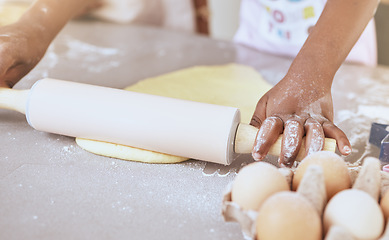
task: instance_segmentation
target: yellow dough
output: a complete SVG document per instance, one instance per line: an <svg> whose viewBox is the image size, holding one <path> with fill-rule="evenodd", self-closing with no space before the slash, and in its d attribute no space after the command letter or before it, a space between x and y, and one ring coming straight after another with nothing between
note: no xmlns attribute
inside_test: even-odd
<svg viewBox="0 0 389 240"><path fill-rule="evenodd" d="M125 90L145 93L175 98L234 107L241 109L241 121L244 123L249 123L259 98L271 88L271 85L267 83L255 69L247 66L236 64L229 64L218 66L201 66L193 67L177 71L156 77L146 79L126 88ZM175 163L187 160L189 158L178 157L131 147L114 144L82 139L76 139L77 144L84 149L96 154L120 159L152 163Z"/></svg>
<svg viewBox="0 0 389 240"><path fill-rule="evenodd" d="M121 159L141 162L152 163L176 163L188 160L188 158L170 155L141 149L122 145L105 142L84 139L80 138L76 138L76 143L81 147L86 150L99 155Z"/></svg>
<svg viewBox="0 0 389 240"><path fill-rule="evenodd" d="M0 26L2 26L10 24L16 22L23 14L28 8L31 4L31 2L27 1L23 2L21 1L19 2L10 2L0 3Z"/></svg>

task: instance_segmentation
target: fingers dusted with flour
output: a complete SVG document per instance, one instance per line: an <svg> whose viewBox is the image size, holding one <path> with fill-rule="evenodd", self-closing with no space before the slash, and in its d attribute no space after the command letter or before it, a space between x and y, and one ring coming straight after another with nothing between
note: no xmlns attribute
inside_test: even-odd
<svg viewBox="0 0 389 240"><path fill-rule="evenodd" d="M279 164L283 166L292 167L303 143L303 136L307 139L305 146L307 149L306 154L322 150L324 143L324 132L321 123L326 119L332 119L333 115L331 89L325 80L321 81L309 75L297 75L289 72L278 84L271 89L262 97L257 106L253 119L258 118L262 121L252 152L255 160L262 160L266 155L271 147L282 134L281 149L281 153L279 157ZM310 78L315 80L311 80L314 84L309 84Z"/></svg>
<svg viewBox="0 0 389 240"><path fill-rule="evenodd" d="M298 154L301 147L302 142L302 138L304 134L303 124L301 123L301 119L293 118L286 121L284 131L281 148L281 153L278 161L281 166L285 166L289 167L293 166L294 161Z"/></svg>
<svg viewBox="0 0 389 240"><path fill-rule="evenodd" d="M305 122L304 126L306 138L305 139L305 151L306 149L305 155L309 155L310 154L321 150L324 148L325 136L322 125L321 126L320 122L315 119L310 117Z"/></svg>
<svg viewBox="0 0 389 240"><path fill-rule="evenodd" d="M283 129L283 122L280 118L276 117L270 117L266 119L265 119L258 132L255 141L252 153L253 158L257 161L262 160L264 159L269 151L271 146L277 141L279 135L282 133Z"/></svg>
<svg viewBox="0 0 389 240"><path fill-rule="evenodd" d="M258 124L251 122L255 126L260 125L260 134L253 149L253 156L262 159L270 143L283 132L284 134L281 147L280 164L288 166L292 165L302 144L302 137L306 136L306 154L321 150L324 144L324 136L335 139L342 154L347 155L351 153L351 146L346 136L333 122L334 118L331 89L333 80L337 71L362 33L367 24L373 16L379 1L349 0L328 0L322 13L316 24L312 28L307 38L283 79L263 96L260 100L254 115L253 119L261 119L262 123ZM264 124L265 119L274 116L280 117L285 124L281 127L268 126Z"/></svg>

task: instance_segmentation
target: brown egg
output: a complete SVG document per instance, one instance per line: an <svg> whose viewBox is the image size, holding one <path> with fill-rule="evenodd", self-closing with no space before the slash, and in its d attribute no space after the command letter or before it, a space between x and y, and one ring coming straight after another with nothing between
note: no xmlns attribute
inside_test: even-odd
<svg viewBox="0 0 389 240"><path fill-rule="evenodd" d="M323 170L326 189L328 199L335 195L336 193L340 191L351 187L351 181L348 169L346 164L342 158L336 154L332 152L326 151L321 151L312 154L306 157L300 164L297 168L293 178L293 182L292 186L293 190L296 190L308 166L313 164L321 166Z"/></svg>
<svg viewBox="0 0 389 240"><path fill-rule="evenodd" d="M369 194L361 190L355 189L348 189L340 192L333 197L326 206L323 218L323 223L326 233L330 227L336 225L342 227L357 239L378 239L382 233L384 228L384 219L383 214L379 206L377 201L372 198Z"/></svg>
<svg viewBox="0 0 389 240"><path fill-rule="evenodd" d="M280 173L276 167L268 163L264 162L256 162L248 165L241 169L238 174L233 183L231 193L231 197L232 201L237 203L243 210L258 210L261 205L265 200L267 198L273 194L280 191L286 191L290 189L285 177Z"/></svg>
<svg viewBox="0 0 389 240"><path fill-rule="evenodd" d="M389 190L387 191L386 191L381 199L380 204L380 206L383 212L385 219L388 220L389 216Z"/></svg>
<svg viewBox="0 0 389 240"><path fill-rule="evenodd" d="M317 240L322 239L322 226L321 219L316 210L309 201L299 194L295 192L279 192L268 198L263 204L259 211L256 223L257 239L264 240L288 239L293 240Z"/></svg>

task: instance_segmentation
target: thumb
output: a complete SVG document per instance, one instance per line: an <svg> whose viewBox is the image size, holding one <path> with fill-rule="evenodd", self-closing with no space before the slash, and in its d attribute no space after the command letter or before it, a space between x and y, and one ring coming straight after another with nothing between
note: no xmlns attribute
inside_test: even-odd
<svg viewBox="0 0 389 240"><path fill-rule="evenodd" d="M266 95L264 95L258 102L255 109L254 113L250 122L250 126L251 125L257 128L261 128L260 127L265 120L266 118L266 111L267 101L268 99Z"/></svg>
<svg viewBox="0 0 389 240"><path fill-rule="evenodd" d="M7 76L8 70L12 65L13 64L12 59L7 55L9 54L3 54L0 50L0 87L5 87L9 88L13 86L12 84L9 84L9 81Z"/></svg>

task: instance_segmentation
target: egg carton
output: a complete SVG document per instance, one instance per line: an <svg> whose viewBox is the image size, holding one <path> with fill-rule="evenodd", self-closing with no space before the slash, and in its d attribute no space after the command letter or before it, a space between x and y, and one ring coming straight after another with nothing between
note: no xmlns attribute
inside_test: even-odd
<svg viewBox="0 0 389 240"><path fill-rule="evenodd" d="M257 240L256 235L256 220L258 216L258 211L250 210L243 210L237 203L232 201L232 191L233 181L226 188L223 194L222 203L222 216L226 222L235 222L239 223L244 238L250 240ZM389 172L380 171L378 179L375 171L374 175L369 168L363 165L364 166L350 167L348 168L351 181L352 188L360 189L366 192L378 201L389 189ZM333 228L334 231L330 230L325 237L326 240L331 240L340 239L344 240L349 239L355 239L352 235L342 229ZM280 168L278 169L286 179L291 189L292 189L292 180L296 169ZM389 220L388 225L380 239L381 240L389 240ZM362 179L357 180L359 175L365 175ZM324 211L325 204L321 207ZM373 161L378 161L378 159L374 159ZM376 186L373 186L376 181Z"/></svg>

